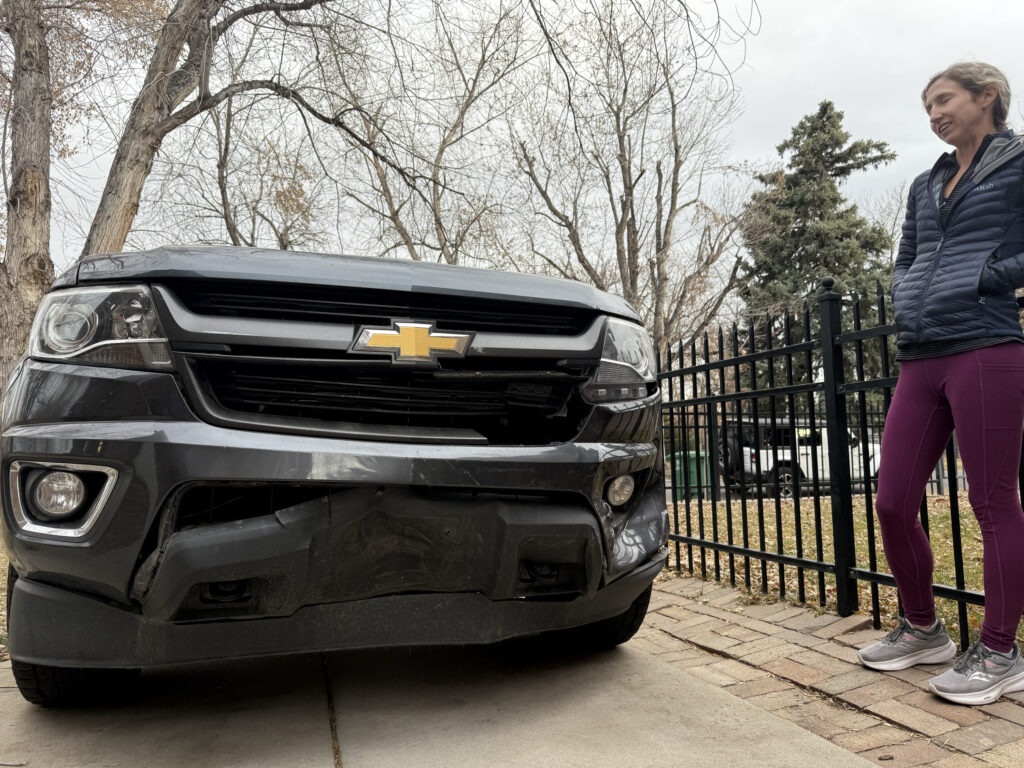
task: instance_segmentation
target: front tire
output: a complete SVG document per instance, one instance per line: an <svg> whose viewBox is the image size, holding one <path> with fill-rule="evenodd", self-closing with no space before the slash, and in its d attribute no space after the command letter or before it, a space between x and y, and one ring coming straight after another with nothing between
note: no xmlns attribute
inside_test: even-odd
<svg viewBox="0 0 1024 768"><path fill-rule="evenodd" d="M12 671L17 685L23 697L31 703L46 707L63 707L120 703L130 694L138 677L138 670L131 669L77 668L53 667L23 662L11 659Z"/></svg>
<svg viewBox="0 0 1024 768"><path fill-rule="evenodd" d="M61 707L120 702L131 693L139 674L137 669L78 668L39 665L21 661L11 658L11 668L18 688L24 698L31 703L46 707ZM13 566L8 565L7 610L8 631L10 635L11 605L14 586L18 578Z"/></svg>
<svg viewBox="0 0 1024 768"><path fill-rule="evenodd" d="M643 591L623 613L609 618L557 633L562 641L570 641L572 647L589 651L609 650L630 640L642 626L652 594L653 583Z"/></svg>

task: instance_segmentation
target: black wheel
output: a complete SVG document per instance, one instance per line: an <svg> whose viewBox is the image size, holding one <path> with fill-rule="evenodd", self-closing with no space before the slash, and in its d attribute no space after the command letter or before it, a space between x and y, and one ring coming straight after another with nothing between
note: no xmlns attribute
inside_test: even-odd
<svg viewBox="0 0 1024 768"><path fill-rule="evenodd" d="M140 672L134 669L76 668L54 667L28 663L11 659L12 671L17 685L23 697L31 703L48 707L62 707L120 703L132 692Z"/></svg>
<svg viewBox="0 0 1024 768"><path fill-rule="evenodd" d="M649 585L633 602L626 611L616 616L579 627L571 631L580 644L589 650L601 650L610 649L631 639L642 626L652 594L653 585Z"/></svg>
<svg viewBox="0 0 1024 768"><path fill-rule="evenodd" d="M551 631L512 642L531 655L538 654L544 658L553 654L569 657L585 652L608 650L628 641L639 629L643 622L654 586L650 585L633 602L623 613L616 616L574 628Z"/></svg>
<svg viewBox="0 0 1024 768"><path fill-rule="evenodd" d="M735 436L730 436L721 440L719 444L719 463L724 477L736 477L740 473L742 458L742 450L738 440Z"/></svg>
<svg viewBox="0 0 1024 768"><path fill-rule="evenodd" d="M743 471L743 450L738 439L734 436L730 436L721 440L719 444L719 465L723 481L727 483L731 492L739 496L748 496L756 495L756 486L751 476Z"/></svg>
<svg viewBox="0 0 1024 768"><path fill-rule="evenodd" d="M20 692L27 701L42 706L55 707L118 703L131 693L139 674L138 669L75 668L38 665L21 661L11 658L11 669ZM10 630L12 594L18 575L9 564L7 592L7 611L8 633Z"/></svg>
<svg viewBox="0 0 1024 768"><path fill-rule="evenodd" d="M804 480L803 474L799 468L794 468L789 465L779 465L773 473L773 481L772 479L773 490L777 491L780 498L789 499L800 493L801 485Z"/></svg>

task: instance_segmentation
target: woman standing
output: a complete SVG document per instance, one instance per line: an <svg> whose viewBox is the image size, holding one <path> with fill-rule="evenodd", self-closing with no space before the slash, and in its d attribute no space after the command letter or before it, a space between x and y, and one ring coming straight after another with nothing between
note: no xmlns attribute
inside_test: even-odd
<svg viewBox="0 0 1024 768"><path fill-rule="evenodd" d="M1006 127L1011 92L1004 74L990 65L972 62L955 65L931 78L921 97L934 134L955 148L912 183L892 285L901 370L884 429L876 506L887 558L906 612L893 633L859 652L864 665L886 671L951 660L956 651L935 611L932 589L932 551L917 514L926 484L954 429L969 485L969 498L983 534L985 613L980 639L958 658L952 668L929 681L933 692L954 702L977 705L991 702L1006 692L1024 690L1024 662L1014 640L1024 605L1024 517L1017 489L1024 415L1024 342L1014 290L1024 285L1024 140Z"/></svg>

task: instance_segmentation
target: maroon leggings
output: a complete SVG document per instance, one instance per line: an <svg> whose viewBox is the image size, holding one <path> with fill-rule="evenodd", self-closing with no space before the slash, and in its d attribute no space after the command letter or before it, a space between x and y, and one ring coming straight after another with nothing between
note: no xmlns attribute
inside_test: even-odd
<svg viewBox="0 0 1024 768"><path fill-rule="evenodd" d="M1024 517L1018 492L1018 473L1024 417L1024 344L1013 342L957 354L903 362L883 435L876 507L888 564L896 580L907 618L913 625L929 625L936 619L931 585L934 558L917 513L926 485L955 427L959 451L968 480L970 502L981 529L984 547L984 588L986 604L981 639L990 648L1004 653L1011 649L1024 606Z"/></svg>

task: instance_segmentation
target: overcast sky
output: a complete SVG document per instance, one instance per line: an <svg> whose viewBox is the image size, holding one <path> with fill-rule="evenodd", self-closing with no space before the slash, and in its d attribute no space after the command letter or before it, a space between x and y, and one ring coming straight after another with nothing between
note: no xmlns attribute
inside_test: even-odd
<svg viewBox="0 0 1024 768"><path fill-rule="evenodd" d="M1010 126L1024 130L1021 107L1024 103L1024 3L1019 0L974 0L971 4L947 0L759 0L760 33L746 39L746 59L733 78L742 95L743 111L723 132L723 140L731 140L733 161L777 162L776 145L785 139L802 116L814 111L820 101L830 98L845 115L844 124L853 137L885 140L898 155L897 161L879 170L856 174L847 185L846 194L857 202L868 203L930 167L946 146L932 134L918 96L930 76L957 60L980 59L1002 68L1016 94L1010 110ZM80 185L95 187L95 198L87 204L92 215L110 158L101 158L98 164L86 164L77 170ZM72 262L81 247L81 236L72 236L67 244L59 227L54 232L53 253L58 269ZM750 0L718 0L724 16L749 13ZM741 51L736 45L725 54L735 60Z"/></svg>
<svg viewBox="0 0 1024 768"><path fill-rule="evenodd" d="M1024 4L1018 0L955 2L948 0L815 0L759 0L761 32L747 41L746 63L734 78L742 93L744 112L733 125L733 157L738 160L776 160L775 146L788 137L794 124L828 98L845 114L844 124L852 137L885 140L898 155L898 160L878 171L858 174L849 181L847 195L859 201L909 180L930 166L948 147L932 134L918 96L931 75L958 60L973 59L992 63L1007 75L1014 93L1009 122L1018 132L1024 128L1021 107L1024 103Z"/></svg>

